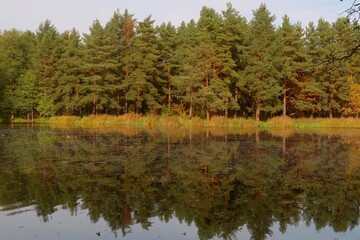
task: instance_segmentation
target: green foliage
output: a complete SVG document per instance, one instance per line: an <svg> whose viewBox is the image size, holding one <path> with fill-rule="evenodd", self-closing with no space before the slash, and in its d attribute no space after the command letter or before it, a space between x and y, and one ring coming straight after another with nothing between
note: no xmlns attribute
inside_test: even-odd
<svg viewBox="0 0 360 240"><path fill-rule="evenodd" d="M271 15L263 3L254 13L254 18L250 23L250 29L251 33L250 38L251 45L248 48L247 54L249 55L249 65L246 69L246 77L247 81L246 86L251 97L252 112L254 113L257 121L259 121L261 112L264 112L270 114L275 114L281 109L281 105L279 103L279 98L281 94L281 88L277 79L279 74L276 68L277 59L279 55L275 32L275 28L273 24L275 17Z"/></svg>
<svg viewBox="0 0 360 240"><path fill-rule="evenodd" d="M150 16L143 20L145 21L140 22L136 30L138 35L134 37L130 43L131 45L131 49L129 55L129 65L132 66L126 80L126 84L128 89L127 98L134 106L135 113L157 113L161 108L160 96L159 94L160 78L158 77L157 66L160 57L157 42L156 31L153 25L154 23Z"/></svg>
<svg viewBox="0 0 360 240"><path fill-rule="evenodd" d="M56 75L58 86L55 92L55 96L58 113L62 115L67 115L80 114L81 112L82 105L80 101L80 87L84 78L83 65L84 62L82 52L83 54L83 46L78 32L74 29L70 32L66 32L60 35L59 43L61 50L61 60L60 58L59 63L58 69L55 75Z"/></svg>
<svg viewBox="0 0 360 240"><path fill-rule="evenodd" d="M36 109L39 113L41 117L42 116L46 118L53 116L56 113L57 109L55 104L51 98L47 97L46 93L42 95L40 95L40 99L37 107L36 108Z"/></svg>
<svg viewBox="0 0 360 240"><path fill-rule="evenodd" d="M280 45L278 70L280 71L280 80L282 84L283 90L283 116L287 116L287 108L293 113L295 105L298 101L297 97L298 97L301 90L301 85L306 67L307 62L306 61L305 40L303 37L303 30L300 24L292 25L288 16L284 15L282 26L278 29L279 45Z"/></svg>
<svg viewBox="0 0 360 240"><path fill-rule="evenodd" d="M130 113L175 115L206 118L209 122L213 116L253 118L258 121L281 115L295 117L331 117L354 116L356 95L348 78L359 79L359 58L355 53L350 60L342 57L349 47L355 45L359 38L357 22L350 23L342 17L332 24L321 19L316 24L310 23L304 30L300 23L294 23L285 14L281 26L274 26L275 18L263 4L253 12L253 18L248 21L228 2L226 9L220 13L209 7L203 7L198 21L182 22L178 28L169 23L156 26L150 16L139 22L127 9L121 14L118 9L104 26L97 20L93 22L89 33L82 36L74 29L60 34L48 19L41 24L35 33L12 30L0 33L0 115L6 118L31 115L35 116L70 115L82 116L102 114L117 115Z"/></svg>
<svg viewBox="0 0 360 240"><path fill-rule="evenodd" d="M30 71L28 71L18 78L16 87L13 93L13 101L12 105L14 110L18 113L19 113L19 116L25 116L29 117L31 115L33 119L33 117L34 111L38 103L38 96L36 86L36 78L35 74Z"/></svg>
<svg viewBox="0 0 360 240"><path fill-rule="evenodd" d="M25 72L32 68L32 63L35 43L34 42L34 34L27 32L22 33L15 30L6 31L0 34L0 115L7 117L10 115L17 114L18 109L13 104L18 101L15 96L14 93L17 87L22 87L20 83L18 83L18 79L22 77Z"/></svg>
<svg viewBox="0 0 360 240"><path fill-rule="evenodd" d="M58 86L56 75L58 68L58 63L60 59L61 55L60 47L59 42L59 34L54 25L51 24L50 20L46 20L46 21L40 24L36 33L36 45L34 57L33 59L34 63L34 70L37 80L37 86L40 96L42 96L39 100L43 105L43 96L47 98L46 102L49 101L55 104L56 98L55 100L56 95L55 92Z"/></svg>
<svg viewBox="0 0 360 240"><path fill-rule="evenodd" d="M115 73L118 68L118 60L111 58L115 47L107 41L105 29L101 25L99 21L95 21L90 29L90 34L86 34L84 37L85 46L83 54L84 58L83 73L84 71L83 83L80 88L79 93L82 97L80 101L82 105L87 107L87 113L95 114L114 111L118 108L118 106L113 96L115 89L116 81L116 77Z"/></svg>

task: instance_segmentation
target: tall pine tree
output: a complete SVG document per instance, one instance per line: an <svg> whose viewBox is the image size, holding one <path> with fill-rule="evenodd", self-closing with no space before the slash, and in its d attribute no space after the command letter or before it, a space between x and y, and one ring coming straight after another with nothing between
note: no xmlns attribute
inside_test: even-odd
<svg viewBox="0 0 360 240"><path fill-rule="evenodd" d="M84 37L85 46L83 56L85 61L84 66L84 82L82 85L80 93L81 97L81 102L83 105L88 107L88 113L91 113L95 115L103 113L110 113L114 111L118 108L118 104L113 97L116 86L116 77L115 73L118 68L118 61L112 58L114 46L107 41L105 31L98 20L95 20L90 30L90 34L85 34Z"/></svg>
<svg viewBox="0 0 360 240"><path fill-rule="evenodd" d="M36 110L43 116L48 117L54 115L57 111L55 95L55 91L58 86L57 80L54 73L58 70L58 63L60 58L59 45L59 34L54 25L51 24L50 20L46 20L45 22L41 23L36 33L36 52L34 60L35 73L37 80L37 84L39 95L39 104Z"/></svg>
<svg viewBox="0 0 360 240"><path fill-rule="evenodd" d="M286 116L289 103L291 104L290 108L294 114L294 106L296 103L296 98L300 90L300 82L304 74L306 61L305 42L303 36L303 30L300 23L292 25L289 18L286 14L283 18L282 26L278 29L280 49L280 67L280 75L283 87L283 116Z"/></svg>
<svg viewBox="0 0 360 240"><path fill-rule="evenodd" d="M160 79L158 76L157 66L160 55L157 43L157 33L154 26L154 20L149 16L139 23L136 29L137 35L132 38L129 43L131 47L128 57L127 67L128 74L125 80L127 91L127 100L134 105L132 109L135 113L158 113L161 109L161 99L159 95L159 89L161 86Z"/></svg>
<svg viewBox="0 0 360 240"><path fill-rule="evenodd" d="M276 43L275 29L273 24L275 17L271 15L263 3L259 8L253 12L254 16L253 20L250 23L250 45L248 49L249 59L249 65L246 70L247 86L252 102L256 121L259 121L261 112L264 112L270 114L274 114L281 109L281 104L279 104L279 97L281 94L281 88L277 80L279 75L275 65L276 58L278 54Z"/></svg>

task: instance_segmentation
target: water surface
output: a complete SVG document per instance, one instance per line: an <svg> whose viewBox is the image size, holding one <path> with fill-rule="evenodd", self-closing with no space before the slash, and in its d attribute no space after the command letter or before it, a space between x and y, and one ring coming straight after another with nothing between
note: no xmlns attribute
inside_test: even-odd
<svg viewBox="0 0 360 240"><path fill-rule="evenodd" d="M248 130L204 129L137 129L131 128L94 130L82 129L56 129L48 126L2 125L0 129L0 225L1 239L162 239L360 239L359 219L360 191L360 130L348 130L294 132L282 131L263 132Z"/></svg>

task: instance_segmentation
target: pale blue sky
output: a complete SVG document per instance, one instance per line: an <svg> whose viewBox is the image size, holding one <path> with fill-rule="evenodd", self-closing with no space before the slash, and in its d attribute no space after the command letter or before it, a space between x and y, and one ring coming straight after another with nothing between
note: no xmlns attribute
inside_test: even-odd
<svg viewBox="0 0 360 240"><path fill-rule="evenodd" d="M352 0L345 0L341 2L338 0L55 0L0 0L0 30L5 30L13 28L20 30L28 30L35 31L43 20L50 19L60 32L76 27L80 33L87 32L94 19L98 19L104 24L110 19L114 11L118 8L122 13L127 8L130 13L134 14L136 19L141 20L151 14L153 19L159 24L171 21L174 25L178 25L183 19L186 23L191 19L197 20L202 6L206 6L211 7L220 12L226 8L226 3L230 1L238 11L249 20L252 18L252 10L257 9L261 3L265 3L272 14L277 16L276 24L280 24L283 15L287 14L293 22L301 21L306 26L310 20L316 22L321 17L331 22L336 20L341 12L351 5Z"/></svg>

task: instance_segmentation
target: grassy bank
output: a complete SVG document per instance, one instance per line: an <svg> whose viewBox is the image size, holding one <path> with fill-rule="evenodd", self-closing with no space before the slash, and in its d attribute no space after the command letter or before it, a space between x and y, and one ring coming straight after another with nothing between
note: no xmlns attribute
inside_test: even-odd
<svg viewBox="0 0 360 240"><path fill-rule="evenodd" d="M356 118L335 118L331 119L327 118L310 118L294 119L287 117L275 117L265 121L256 122L255 120L251 119L238 118L212 117L210 121L196 117L192 118L180 116L168 116L148 115L126 114L120 116L102 115L81 117L71 116L52 117L48 119L41 118L35 120L35 123L45 123L57 126L70 127L98 128L122 126L143 127L178 127L182 126L211 127L251 128L275 129L279 128L294 129L323 128L360 128L360 119ZM15 119L13 123L28 123L28 120L19 119Z"/></svg>
<svg viewBox="0 0 360 240"><path fill-rule="evenodd" d="M95 128L101 127L128 126L151 127L177 127L181 126L224 127L247 128L292 128L296 129L311 128L360 128L360 119L354 118L332 118L334 119L323 118L311 119L313 118L294 119L287 117L275 117L266 121L257 122L252 119L236 118L212 117L210 121L203 120L197 117L191 118L179 116L161 116L149 115L145 116L133 114L127 114L120 116L100 115L96 116L78 117L69 117L65 116L59 117L53 117L48 120L50 124L53 124L61 126L71 126Z"/></svg>

